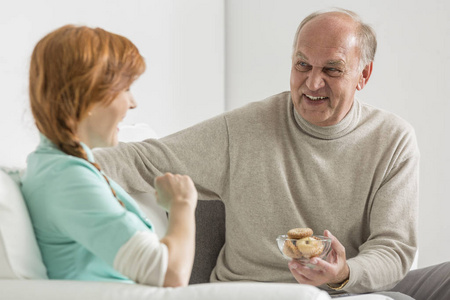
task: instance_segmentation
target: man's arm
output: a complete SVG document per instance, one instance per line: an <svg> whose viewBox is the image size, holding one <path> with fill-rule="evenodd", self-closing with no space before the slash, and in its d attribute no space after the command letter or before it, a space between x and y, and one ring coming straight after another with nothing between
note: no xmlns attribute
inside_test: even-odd
<svg viewBox="0 0 450 300"><path fill-rule="evenodd" d="M116 181L126 190L131 193L136 192L148 192L156 177L168 172L190 176L194 182L201 198L206 199L220 199L223 194L229 177L228 135L226 121L223 115L203 122L189 128L163 138L159 140L151 139L140 142L122 143L115 147L98 149L94 151L95 158L105 173Z"/></svg>
<svg viewBox="0 0 450 300"><path fill-rule="evenodd" d="M350 268L350 278L347 290L354 292L370 290L385 290L391 288L404 277L409 270L413 262L417 248L418 208L419 152L417 154L399 163L391 172L382 186L378 189L376 197L371 210L370 219L370 235L368 240L360 246L360 253L355 257L347 261Z"/></svg>

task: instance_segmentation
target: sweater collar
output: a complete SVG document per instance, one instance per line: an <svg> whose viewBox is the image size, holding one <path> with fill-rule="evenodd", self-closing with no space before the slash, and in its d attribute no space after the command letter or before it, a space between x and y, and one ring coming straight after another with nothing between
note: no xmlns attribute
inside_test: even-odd
<svg viewBox="0 0 450 300"><path fill-rule="evenodd" d="M292 111L293 111L295 120L300 129L304 131L310 135L317 138L330 140L339 138L351 132L357 125L359 121L361 112L361 105L359 101L355 98L352 106L350 110L346 116L337 124L323 127L311 124L302 117L295 109L291 99L290 103Z"/></svg>

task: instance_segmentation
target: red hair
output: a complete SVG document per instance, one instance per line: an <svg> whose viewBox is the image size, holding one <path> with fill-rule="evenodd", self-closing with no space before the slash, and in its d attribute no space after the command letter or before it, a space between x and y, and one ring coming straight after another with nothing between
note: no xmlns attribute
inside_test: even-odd
<svg viewBox="0 0 450 300"><path fill-rule="evenodd" d="M35 47L31 58L29 80L29 93L31 109L38 129L44 135L66 153L75 156L86 159L86 155L77 136L77 127L80 121L86 117L92 106L99 103L107 105L113 101L119 93L130 86L145 70L145 63L136 46L123 36L111 33L100 28L91 28L83 26L66 25L50 33L40 40Z"/></svg>

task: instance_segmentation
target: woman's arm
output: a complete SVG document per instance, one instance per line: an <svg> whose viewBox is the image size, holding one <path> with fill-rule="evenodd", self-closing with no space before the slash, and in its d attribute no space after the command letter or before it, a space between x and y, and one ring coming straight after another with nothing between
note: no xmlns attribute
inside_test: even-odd
<svg viewBox="0 0 450 300"><path fill-rule="evenodd" d="M187 286L191 274L195 251L195 210L197 203L197 193L190 177L179 175L173 175L168 173L155 179L155 186L158 203L169 211L169 221L167 234L160 241L167 246L169 255L167 271L165 277L164 286Z"/></svg>
<svg viewBox="0 0 450 300"><path fill-rule="evenodd" d="M197 192L190 177L168 173L155 179L155 185L158 204L170 212L168 230L165 236L159 241L157 236L151 231L138 231L119 249L114 261L114 268L129 278L138 283L156 286L186 286L189 281L193 263L195 250L195 210L197 202Z"/></svg>

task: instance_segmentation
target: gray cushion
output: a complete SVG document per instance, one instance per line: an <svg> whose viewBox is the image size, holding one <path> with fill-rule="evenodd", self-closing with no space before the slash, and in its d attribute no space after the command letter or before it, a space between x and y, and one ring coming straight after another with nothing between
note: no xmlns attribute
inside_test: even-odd
<svg viewBox="0 0 450 300"><path fill-rule="evenodd" d="M225 208L223 202L219 200L199 200L196 209L196 248L193 268L190 280L190 284L204 283L209 282L211 273L216 264L218 255L225 241Z"/></svg>

